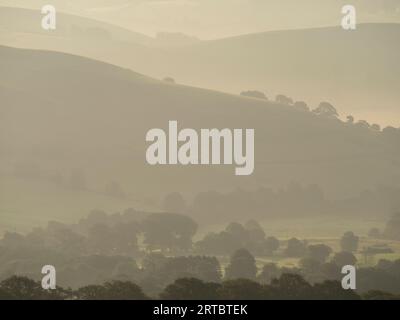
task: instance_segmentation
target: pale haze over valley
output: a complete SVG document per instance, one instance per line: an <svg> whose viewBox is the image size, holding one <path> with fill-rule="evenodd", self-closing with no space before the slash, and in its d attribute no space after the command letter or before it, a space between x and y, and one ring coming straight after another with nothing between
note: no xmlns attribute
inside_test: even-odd
<svg viewBox="0 0 400 320"><path fill-rule="evenodd" d="M148 298L178 299L400 299L400 0L0 0L0 299L142 299ZM57 290L42 291L43 266L57 270ZM342 26L342 6L355 5L355 30ZM343 291L343 266L357 272L357 286ZM42 5L53 5L56 12L41 13ZM350 13L345 21L351 26L354 17Z"/></svg>

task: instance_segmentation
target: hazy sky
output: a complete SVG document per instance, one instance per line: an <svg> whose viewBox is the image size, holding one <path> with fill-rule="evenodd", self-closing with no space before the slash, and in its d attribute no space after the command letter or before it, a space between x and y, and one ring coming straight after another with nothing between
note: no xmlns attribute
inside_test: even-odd
<svg viewBox="0 0 400 320"><path fill-rule="evenodd" d="M341 7L346 4L353 4L357 8L359 22L400 22L400 0L257 0L67 0L0 0L0 5L26 7L39 9L42 4L52 4L62 11L90 17L114 23L145 34L153 35L158 32L181 32L199 37L203 39L208 39L269 30L302 28L340 24L341 17Z"/></svg>

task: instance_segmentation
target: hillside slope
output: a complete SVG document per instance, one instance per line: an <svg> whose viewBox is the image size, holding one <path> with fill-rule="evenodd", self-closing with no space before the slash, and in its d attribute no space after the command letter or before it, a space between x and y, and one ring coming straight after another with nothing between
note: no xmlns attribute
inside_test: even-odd
<svg viewBox="0 0 400 320"><path fill-rule="evenodd" d="M0 47L0 133L1 171L10 174L19 163L37 165L45 175L59 173L65 177L75 168L82 169L92 190L101 190L108 181L117 181L127 193L142 201L149 199L156 202L166 192L179 191L188 196L202 190L231 190L236 187L249 188L268 186L275 189L293 182L304 184L319 184L330 197L347 196L377 185L398 184L400 174L398 141L388 140L385 134L332 119L328 119L288 106L201 89L160 82L134 72L101 62L67 54ZM154 127L167 130L168 120L177 120L179 128L255 128L255 173L247 177L234 176L234 166L150 166L145 163L146 144L145 139L146 132ZM47 195L43 193L34 210L39 210ZM7 189L7 183L3 181L2 189ZM24 202L24 196L15 201ZM93 200L93 208L98 206Z"/></svg>
<svg viewBox="0 0 400 320"><path fill-rule="evenodd" d="M399 126L400 110L398 106L400 87L398 55L400 48L400 24L360 24L356 31L347 32L338 27L280 31L252 34L176 47L158 47L156 40L116 27L82 18L61 14L58 24L58 29L55 33L40 31L40 14L29 10L0 8L0 44L18 47L53 50L85 56L121 66L158 78L172 76L180 83L236 93L246 90L262 90L271 98L280 93L287 94L297 100L305 100L313 107L323 100L331 101L340 111L343 118L352 113L356 119L364 119L372 123Z"/></svg>

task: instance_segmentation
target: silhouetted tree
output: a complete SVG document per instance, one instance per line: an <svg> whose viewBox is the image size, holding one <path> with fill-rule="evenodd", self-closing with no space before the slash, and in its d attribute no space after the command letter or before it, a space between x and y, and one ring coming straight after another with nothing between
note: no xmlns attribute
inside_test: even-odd
<svg viewBox="0 0 400 320"><path fill-rule="evenodd" d="M209 233L201 240L196 243L196 251L204 254L225 255L235 251L239 248L243 246L243 242L231 233L225 232L227 231L223 231L219 233L212 233L214 232Z"/></svg>
<svg viewBox="0 0 400 320"><path fill-rule="evenodd" d="M341 278L342 274L341 273L341 269L336 263L332 262L328 262L321 265L320 268L321 273L325 279L333 280L337 280Z"/></svg>
<svg viewBox="0 0 400 320"><path fill-rule="evenodd" d="M334 106L331 104L327 102L321 102L317 108L313 110L313 113L317 114L316 115L325 117L330 118L336 118L338 117L338 113Z"/></svg>
<svg viewBox="0 0 400 320"><path fill-rule="evenodd" d="M217 291L218 293L219 299L228 300L260 300L264 299L264 295L263 288L259 283L252 281L248 279L237 279L233 280L224 281L221 286Z"/></svg>
<svg viewBox="0 0 400 320"><path fill-rule="evenodd" d="M144 241L150 249L158 248L163 250L170 249L175 249L186 250L192 247L192 238L197 230L197 224L189 217L180 214L164 213L154 213L145 218L142 223L142 228L144 235Z"/></svg>
<svg viewBox="0 0 400 320"><path fill-rule="evenodd" d="M275 101L282 104L288 105L292 105L293 103L293 99L282 94L280 94L276 96Z"/></svg>
<svg viewBox="0 0 400 320"><path fill-rule="evenodd" d="M360 128L366 129L370 129L370 124L365 120L360 120L357 122L357 126Z"/></svg>
<svg viewBox="0 0 400 320"><path fill-rule="evenodd" d="M80 288L76 293L78 298L84 300L144 300L148 299L140 287L135 284L131 282L115 281L107 282L103 285L92 285Z"/></svg>
<svg viewBox="0 0 400 320"><path fill-rule="evenodd" d="M279 249L280 243L278 239L274 237L271 236L266 239L264 243L265 249L264 253L267 255L273 255L275 251Z"/></svg>
<svg viewBox="0 0 400 320"><path fill-rule="evenodd" d="M343 252L336 253L333 258L332 261L333 262L339 267L341 268L346 265L350 265L354 266L356 264L357 260L355 256L350 252L345 251L341 251Z"/></svg>
<svg viewBox="0 0 400 320"><path fill-rule="evenodd" d="M244 91L239 94L242 96L254 98L266 100L268 100L268 99L265 94L259 91Z"/></svg>
<svg viewBox="0 0 400 320"><path fill-rule="evenodd" d="M255 279L257 271L256 263L254 258L248 250L244 249L238 249L231 257L230 262L225 271L225 277L228 279L246 278L247 279Z"/></svg>
<svg viewBox="0 0 400 320"><path fill-rule="evenodd" d="M308 257L304 258L302 258L299 262L299 264L303 274L305 275L308 280L313 278L317 276L320 271L321 263L321 261Z"/></svg>
<svg viewBox="0 0 400 320"><path fill-rule="evenodd" d="M196 278L203 281L214 282L219 282L221 279L221 273L219 261L214 257L193 256L183 257L173 257L167 258L165 262L156 273L164 284L169 284L180 278Z"/></svg>
<svg viewBox="0 0 400 320"><path fill-rule="evenodd" d="M307 248L305 243L295 238L291 238L293 239L288 240L288 244L286 250L285 249L285 254L289 257L303 257L306 253Z"/></svg>
<svg viewBox="0 0 400 320"><path fill-rule="evenodd" d="M243 225L239 224L240 223L232 222L234 223L230 223L226 228L225 231L235 237L240 244L243 245L250 239L248 230L245 229Z"/></svg>
<svg viewBox="0 0 400 320"><path fill-rule="evenodd" d="M332 252L332 250L329 246L322 244L319 244L315 245L309 245L307 249L307 256L312 259L319 261L320 263L324 263Z"/></svg>
<svg viewBox="0 0 400 320"><path fill-rule="evenodd" d="M392 274L386 270L382 270L377 268L367 267L369 268L361 268L357 270L357 290L360 292L367 292L373 290L378 290L393 293L399 292L400 282L398 276Z"/></svg>
<svg viewBox="0 0 400 320"><path fill-rule="evenodd" d="M355 252L356 252L358 248L359 238L358 236L355 236L353 232L349 231L350 232L345 232L341 239L340 243L342 251Z"/></svg>
<svg viewBox="0 0 400 320"><path fill-rule="evenodd" d="M313 290L312 286L306 281L304 279L301 275L295 274L282 274L280 278L272 280L271 286L276 289L277 294L276 299L293 300L305 300L314 298Z"/></svg>
<svg viewBox="0 0 400 320"><path fill-rule="evenodd" d="M167 286L160 295L160 299L175 300L214 300L218 299L217 290L220 286L220 285L216 283L207 283L195 278L185 278L181 279L177 279L174 283Z"/></svg>
<svg viewBox="0 0 400 320"><path fill-rule="evenodd" d="M318 283L314 285L313 289L315 298L319 300L360 300L360 296L356 292L352 290L344 290L340 282L338 281L327 280L322 283Z"/></svg>
<svg viewBox="0 0 400 320"><path fill-rule="evenodd" d="M259 243L263 242L265 239L265 233L263 229L259 223L257 221L253 220L249 220L244 226L247 232L248 232L249 240L250 241L252 242Z"/></svg>
<svg viewBox="0 0 400 320"><path fill-rule="evenodd" d="M257 280L263 284L269 284L272 280L280 277L281 273L280 269L278 267L275 263L268 263L264 265L262 270L259 275L258 274Z"/></svg>
<svg viewBox="0 0 400 320"><path fill-rule="evenodd" d="M0 292L6 299L23 300L61 300L67 298L69 293L61 288L54 290L45 290L42 288L40 283L26 277L18 276L12 276L4 280L0 284Z"/></svg>

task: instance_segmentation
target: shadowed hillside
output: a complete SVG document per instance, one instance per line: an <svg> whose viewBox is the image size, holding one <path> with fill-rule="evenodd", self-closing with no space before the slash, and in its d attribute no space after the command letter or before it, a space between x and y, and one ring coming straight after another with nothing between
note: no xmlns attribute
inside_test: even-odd
<svg viewBox="0 0 400 320"><path fill-rule="evenodd" d="M253 187L266 186L277 188L294 181L303 184L318 184L331 196L348 196L370 187L383 184L399 184L398 140L388 139L386 131L382 132L297 110L292 106L287 106L251 98L247 98L201 89L160 82L133 72L100 62L66 54L0 47L1 138L0 145L2 155L1 168L5 175L15 171L15 166L21 163L39 167L35 177L57 173L65 176L77 167L86 174L88 190L101 190L107 181L114 180L119 182L127 193L137 199L156 199L164 193L176 190L190 194L202 190L230 190L235 187ZM150 166L145 163L145 133L152 128L167 128L169 120L178 120L178 128L255 128L256 161L254 175L246 177L234 176L234 166ZM40 206L36 205L31 210L40 210Z"/></svg>

